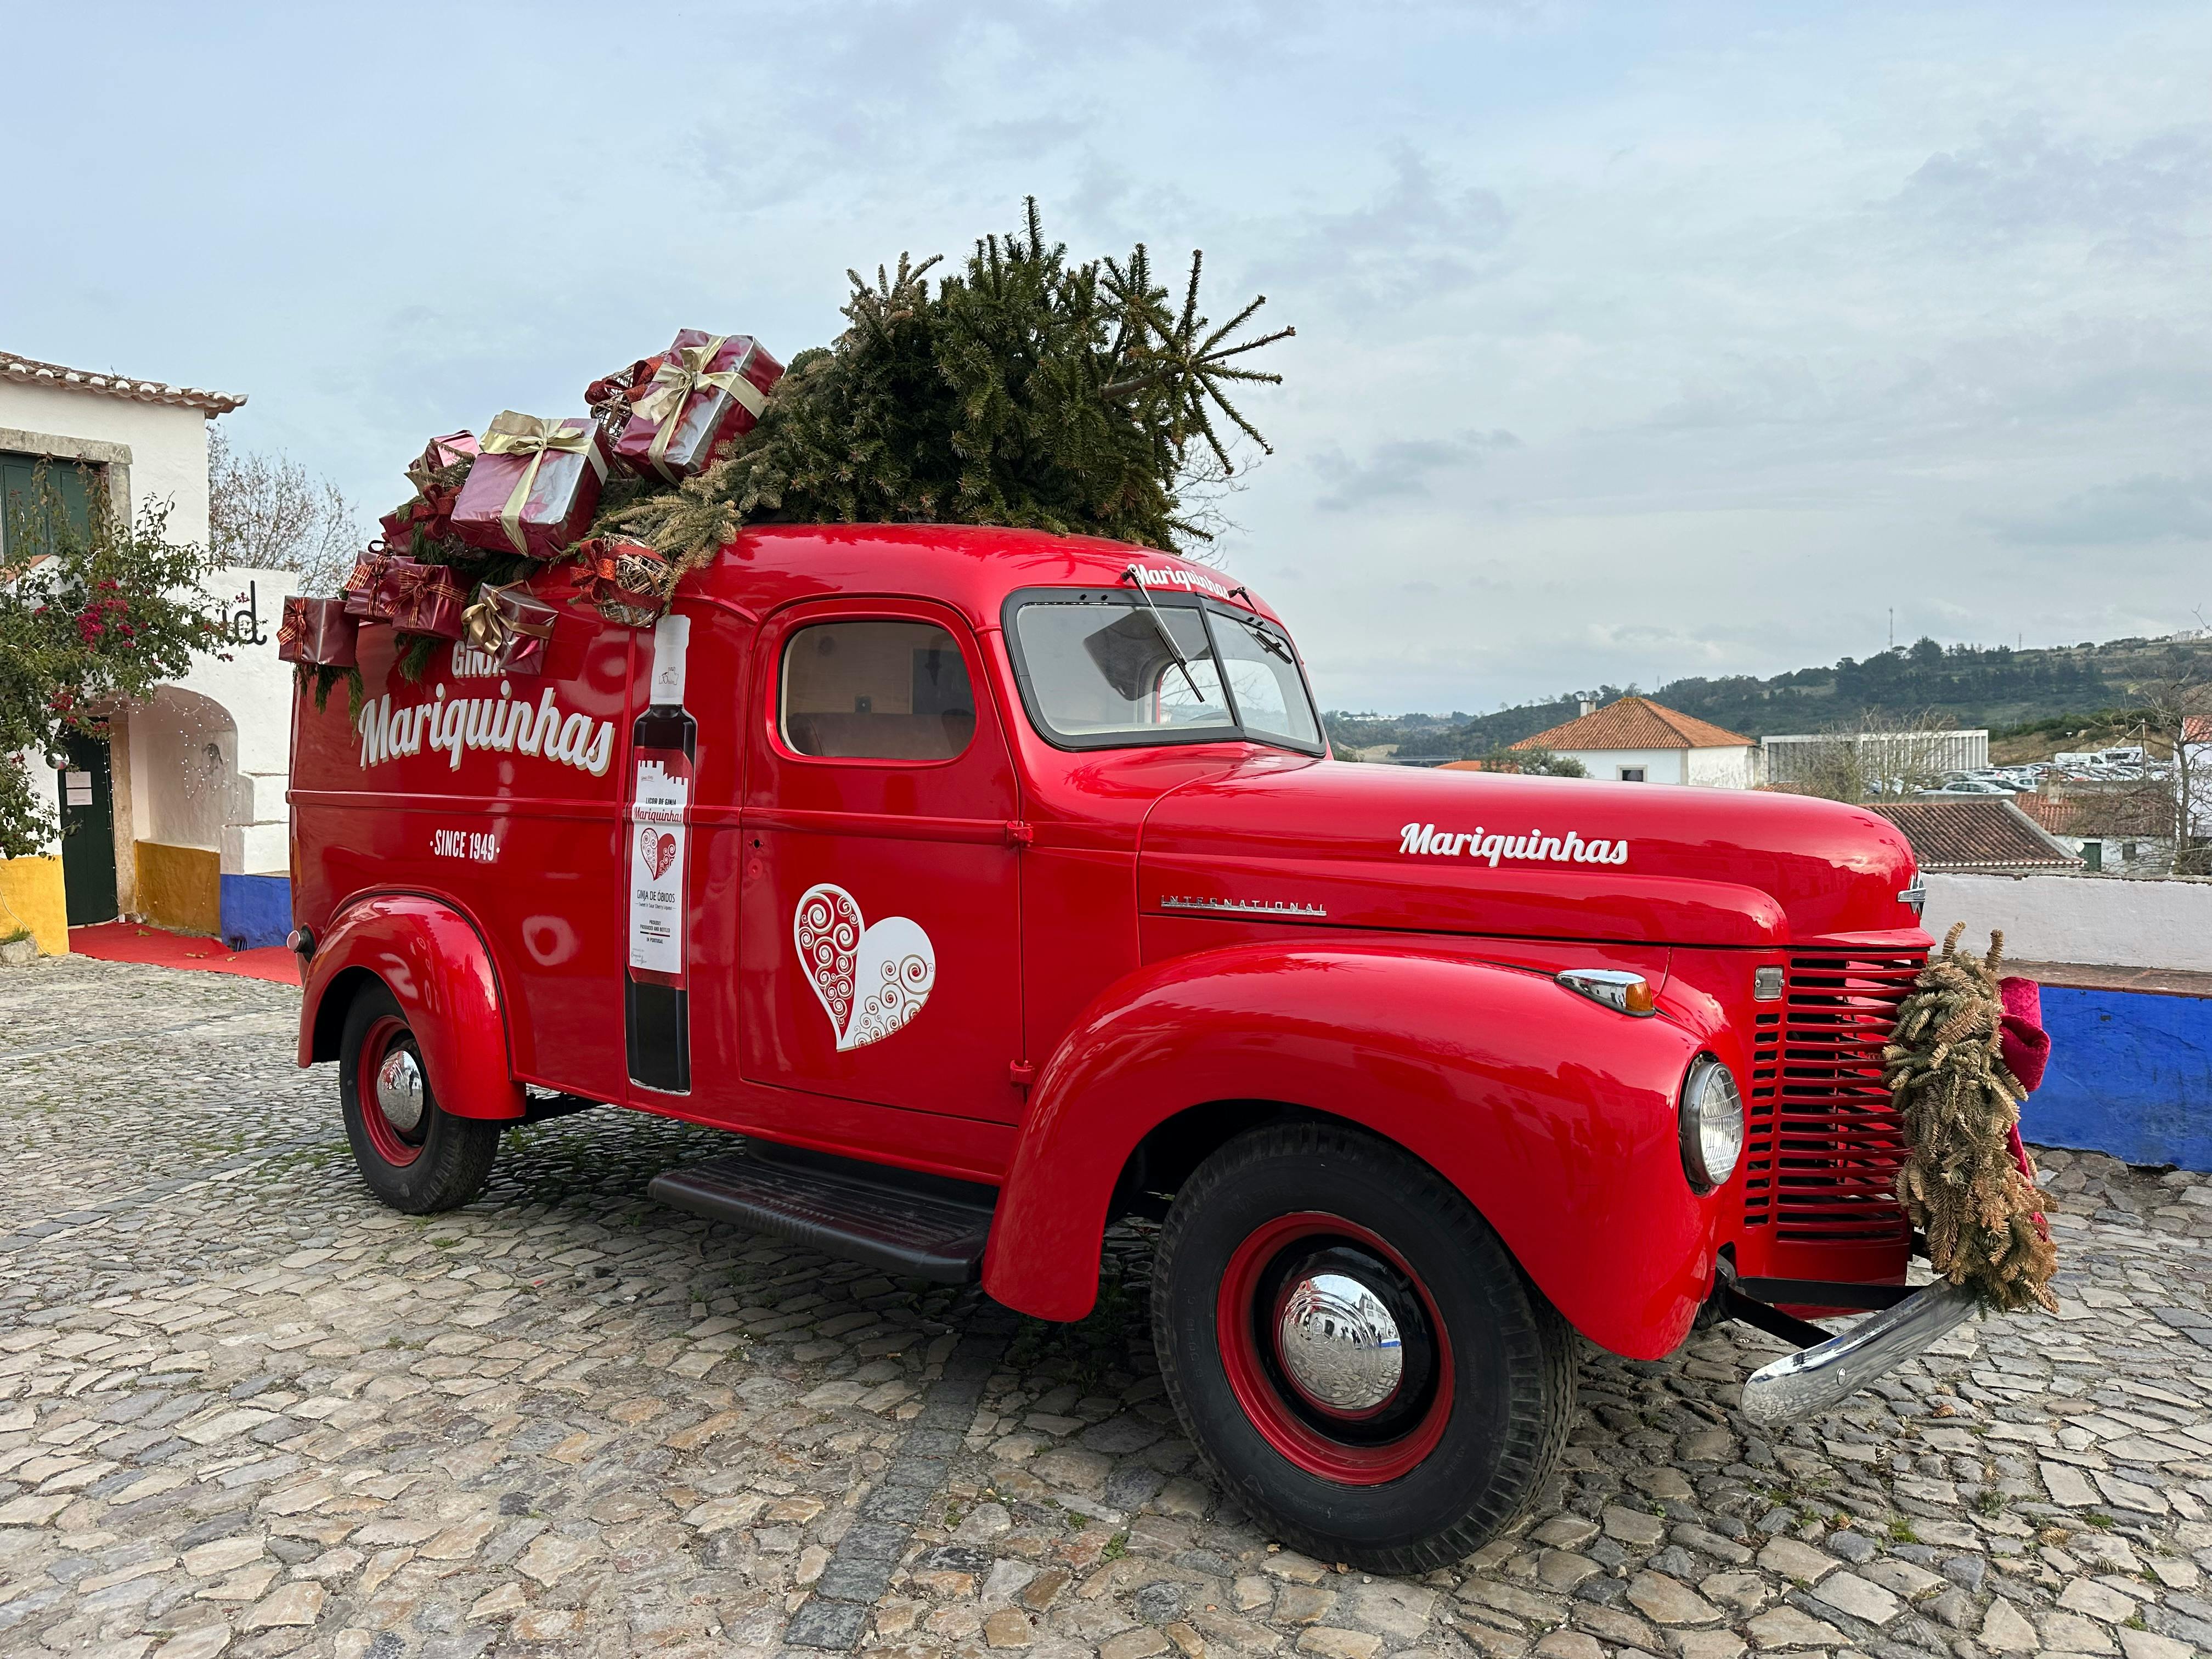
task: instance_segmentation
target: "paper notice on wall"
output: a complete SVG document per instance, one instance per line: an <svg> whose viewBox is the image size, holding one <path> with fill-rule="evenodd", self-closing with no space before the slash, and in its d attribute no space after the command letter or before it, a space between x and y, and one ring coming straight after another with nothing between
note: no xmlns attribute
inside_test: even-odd
<svg viewBox="0 0 2212 1659"><path fill-rule="evenodd" d="M631 811L630 895L629 910L629 966L681 984L685 968L684 921L690 763L680 750L640 750Z"/></svg>
<svg viewBox="0 0 2212 1659"><path fill-rule="evenodd" d="M89 806L94 804L93 780L89 771L69 770L64 773L65 803L71 807Z"/></svg>

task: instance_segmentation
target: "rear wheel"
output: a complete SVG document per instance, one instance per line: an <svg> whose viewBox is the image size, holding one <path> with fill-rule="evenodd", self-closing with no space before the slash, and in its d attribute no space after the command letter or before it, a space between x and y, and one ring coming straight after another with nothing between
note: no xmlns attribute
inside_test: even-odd
<svg viewBox="0 0 2212 1659"><path fill-rule="evenodd" d="M1255 1131L1222 1147L1181 1188L1161 1234L1152 1293L1155 1337L1167 1389L1191 1435L1224 1486L1276 1535L1321 1559L1391 1573L1425 1570L1459 1560L1507 1526L1537 1493L1562 1448L1573 1399L1573 1334L1464 1198L1433 1171L1399 1149L1353 1129L1303 1123Z"/></svg>
<svg viewBox="0 0 2212 1659"><path fill-rule="evenodd" d="M380 982L363 990L349 1006L341 1038L339 1071L343 1114L353 1155L365 1182L384 1203L408 1213L428 1213L453 1208L469 1201L483 1188L496 1152L501 1127L499 1123L455 1117L439 1108L420 1047L400 1006L388 988Z"/></svg>

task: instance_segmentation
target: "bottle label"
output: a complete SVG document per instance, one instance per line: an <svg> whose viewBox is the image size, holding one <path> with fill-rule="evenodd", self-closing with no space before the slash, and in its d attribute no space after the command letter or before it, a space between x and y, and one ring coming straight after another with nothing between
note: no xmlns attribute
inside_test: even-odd
<svg viewBox="0 0 2212 1659"><path fill-rule="evenodd" d="M629 919L629 965L634 977L682 988L685 983L685 899L688 885L688 826L693 765L680 750L637 749L629 826L631 842Z"/></svg>

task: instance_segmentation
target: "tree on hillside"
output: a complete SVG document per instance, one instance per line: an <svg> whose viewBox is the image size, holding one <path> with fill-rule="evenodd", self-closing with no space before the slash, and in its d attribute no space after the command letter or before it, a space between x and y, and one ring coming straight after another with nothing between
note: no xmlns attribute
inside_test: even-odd
<svg viewBox="0 0 2212 1659"><path fill-rule="evenodd" d="M332 481L314 476L284 455L236 449L219 429L210 437L210 550L216 564L295 572L301 577L301 592L334 592L363 544L356 512Z"/></svg>
<svg viewBox="0 0 2212 1659"><path fill-rule="evenodd" d="M216 648L216 623L202 613L200 582L212 565L204 549L168 539L167 505L149 504L133 525L113 509L105 488L85 490L88 515L75 520L43 467L33 479L30 500L9 503L9 563L0 570L0 858L36 854L54 831L52 774L24 759L54 757L66 734L100 732L111 711L185 672L194 652Z"/></svg>

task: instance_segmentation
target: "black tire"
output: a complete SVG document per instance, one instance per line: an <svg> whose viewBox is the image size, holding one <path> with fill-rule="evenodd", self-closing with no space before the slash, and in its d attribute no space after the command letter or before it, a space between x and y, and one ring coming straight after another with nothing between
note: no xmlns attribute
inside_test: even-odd
<svg viewBox="0 0 2212 1659"><path fill-rule="evenodd" d="M1567 1323L1525 1278L1494 1231L1450 1184L1402 1150L1353 1128L1301 1122L1255 1130L1218 1149L1180 1188L1160 1235L1152 1295L1153 1329L1165 1387L1188 1431L1224 1488L1278 1538L1318 1559L1379 1572L1418 1572L1458 1562L1510 1525L1533 1500L1559 1461L1573 1407L1577 1339ZM1281 1405L1262 1394L1261 1407L1321 1423L1322 1439L1393 1432L1389 1421L1338 1426L1285 1382L1280 1352L1266 1354L1266 1291L1237 1291L1275 1236L1315 1213L1340 1219L1411 1272L1397 1280L1411 1310L1425 1310L1441 1338L1426 1353L1427 1403L1402 1402L1412 1428L1395 1441L1354 1450L1376 1461L1360 1480L1332 1479L1280 1450L1282 1416L1271 1433L1240 1401L1224 1354L1237 1340L1218 1316L1224 1300L1250 1306L1254 1343L1236 1363L1249 1390L1269 1378ZM1275 1261L1377 1260L1333 1246L1325 1232L1281 1247ZM1401 1394L1413 1387L1422 1339L1409 1328L1400 1354ZM1279 1288L1289 1274L1334 1270L1308 1266L1277 1268Z"/></svg>
<svg viewBox="0 0 2212 1659"><path fill-rule="evenodd" d="M423 1110L411 1133L397 1130L363 1085L364 1066L374 1066L396 1048L408 1048L421 1066L420 1053L400 1005L380 981L360 991L348 1008L340 1042L339 1076L343 1121L356 1165L368 1187L387 1206L410 1214L427 1214L453 1209L468 1202L483 1190L497 1151L502 1124L450 1115L437 1105L434 1087L422 1067ZM404 1163L380 1149L380 1139L412 1152ZM367 1113L377 1113L377 1123L369 1122ZM364 1054L372 1043L376 1054Z"/></svg>

